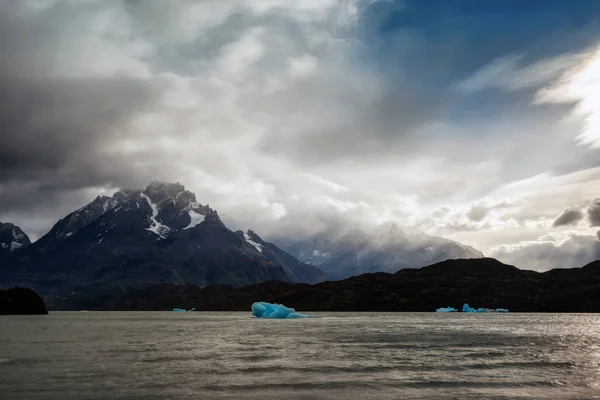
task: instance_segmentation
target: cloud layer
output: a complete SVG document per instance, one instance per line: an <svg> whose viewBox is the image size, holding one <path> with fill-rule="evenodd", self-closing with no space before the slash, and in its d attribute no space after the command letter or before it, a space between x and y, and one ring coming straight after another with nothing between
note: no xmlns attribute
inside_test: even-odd
<svg viewBox="0 0 600 400"><path fill-rule="evenodd" d="M533 3L527 11L505 2L465 2L451 8L446 2L313 0L98 1L26 0L0 3L0 99L4 107L0 110L0 220L12 221L37 238L57 219L102 193L121 187L140 187L155 179L179 181L197 193L199 200L216 208L232 228L252 228L265 235L285 234L295 237L320 231L360 226L370 229L394 221L412 230L451 237L518 264L542 259L515 255L535 252L532 242L548 247L546 236L571 228L573 241L594 255L595 233L589 226L600 226L600 206L590 200L600 197L597 108L599 22L600 6L565 8L565 2Z"/></svg>

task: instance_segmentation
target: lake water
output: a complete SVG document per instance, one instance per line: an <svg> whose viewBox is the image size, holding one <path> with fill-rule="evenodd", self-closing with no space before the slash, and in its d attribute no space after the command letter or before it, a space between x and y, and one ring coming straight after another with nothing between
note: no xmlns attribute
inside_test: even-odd
<svg viewBox="0 0 600 400"><path fill-rule="evenodd" d="M0 399L7 399L305 399L483 399L551 399L600 399L600 315L550 314L498 314L374 313L316 313L324 318L295 320L260 320L251 318L248 313L92 312L56 312L46 316L0 316Z"/></svg>

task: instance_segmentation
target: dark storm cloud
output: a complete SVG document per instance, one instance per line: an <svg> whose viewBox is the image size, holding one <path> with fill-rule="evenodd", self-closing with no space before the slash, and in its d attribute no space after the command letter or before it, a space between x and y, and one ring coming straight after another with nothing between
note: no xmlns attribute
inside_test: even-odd
<svg viewBox="0 0 600 400"><path fill-rule="evenodd" d="M4 214L37 206L44 200L47 204L55 204L68 197L73 202L73 195L92 187L128 185L132 183L132 174L126 160L110 156L110 146L123 137L132 116L151 107L160 93L160 88L155 84L124 70L120 73L110 73L112 58L118 55L103 51L101 43L85 42L91 28L85 26L100 9L93 3L76 7L65 2L40 10L28 7L29 3L25 2L3 2L0 6L0 47L2 51L0 63L0 209Z"/></svg>
<svg viewBox="0 0 600 400"><path fill-rule="evenodd" d="M38 205L42 199L60 202L61 194L75 193L91 187L112 187L134 185L141 183L133 177L143 171L132 171L128 164L131 160L110 156L110 147L120 139L131 116L149 106L155 96L155 91L148 83L131 78L63 79L0 80L0 124L2 131L0 138L0 207L3 211L22 210ZM144 171L151 175L151 168ZM146 175L142 181L152 178Z"/></svg>
<svg viewBox="0 0 600 400"><path fill-rule="evenodd" d="M587 212L590 225L595 227L596 226L600 226L600 198L596 198L589 207Z"/></svg>
<svg viewBox="0 0 600 400"><path fill-rule="evenodd" d="M132 79L111 78L107 79L53 79L0 81L0 100L3 106L0 110L0 123L2 130L0 141L0 182L11 180L36 180L58 174L68 175L72 178L83 174L88 185L94 185L94 170L104 162L98 154L104 144L117 138L114 129L122 125L131 114L144 108L152 97L152 90L146 83ZM103 180L98 175L95 180Z"/></svg>
<svg viewBox="0 0 600 400"><path fill-rule="evenodd" d="M556 218L553 223L553 226L556 227L572 225L576 224L584 218L584 215L582 211L575 209L566 209L558 216Z"/></svg>

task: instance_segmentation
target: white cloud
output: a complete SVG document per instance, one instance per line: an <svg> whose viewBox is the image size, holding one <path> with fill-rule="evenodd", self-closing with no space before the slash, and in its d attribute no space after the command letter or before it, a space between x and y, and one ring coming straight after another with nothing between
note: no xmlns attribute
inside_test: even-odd
<svg viewBox="0 0 600 400"><path fill-rule="evenodd" d="M564 73L560 78L539 92L536 99L536 103L566 103L577 102L573 115L583 117L582 129L577 137L578 143L600 149L600 47L584 54L584 59Z"/></svg>
<svg viewBox="0 0 600 400"><path fill-rule="evenodd" d="M574 268L583 266L600 258L600 242L595 235L585 234L578 231L566 231L559 233L553 233L542 236L536 240L520 242L512 245L503 245L494 250L491 255L506 263L522 268L542 271L554 268Z"/></svg>
<svg viewBox="0 0 600 400"><path fill-rule="evenodd" d="M265 54L265 50L262 41L262 37L264 34L264 29L260 28L252 28L237 41L226 45L222 50L221 55L215 66L217 74L222 74L230 80L239 80L245 77L244 73Z"/></svg>
<svg viewBox="0 0 600 400"><path fill-rule="evenodd" d="M526 66L520 66L524 57L515 55L498 58L489 64L480 69L473 75L458 84L457 88L462 91L469 93L474 92L488 88L496 88L513 91L529 88L534 88L543 86L560 78L566 71L579 65L586 57L584 53L578 53L574 54L569 53L558 56L540 60Z"/></svg>
<svg viewBox="0 0 600 400"><path fill-rule="evenodd" d="M593 148L600 148L600 48L596 46L581 52L566 54L538 61L526 66L520 66L524 57L515 55L499 58L485 66L469 77L458 84L456 88L466 93L471 93L488 88L495 88L510 91L515 91L528 88L536 89L531 103L536 104L552 103L556 104L567 103L575 103L573 114L577 121L581 120L581 129L576 139L580 144L589 146Z"/></svg>
<svg viewBox="0 0 600 400"><path fill-rule="evenodd" d="M318 62L315 58L308 54L299 57L288 59L288 74L293 78L299 78L304 77L310 74L316 70Z"/></svg>

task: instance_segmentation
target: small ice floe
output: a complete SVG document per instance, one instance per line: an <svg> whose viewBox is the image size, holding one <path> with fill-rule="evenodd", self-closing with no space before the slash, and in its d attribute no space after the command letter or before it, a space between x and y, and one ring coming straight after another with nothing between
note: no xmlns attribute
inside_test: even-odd
<svg viewBox="0 0 600 400"><path fill-rule="evenodd" d="M477 313L507 313L510 311L507 309L500 309L502 308L497 309L481 308L476 309L471 307L466 303L465 303L462 308L462 312Z"/></svg>
<svg viewBox="0 0 600 400"><path fill-rule="evenodd" d="M458 312L458 310L452 307L444 307L436 309L436 312L447 313L454 312Z"/></svg>
<svg viewBox="0 0 600 400"><path fill-rule="evenodd" d="M309 318L318 318L304 315L296 312L294 308L289 308L281 304L273 304L265 302L254 302L251 307L252 311L252 315L258 318L275 319L286 319Z"/></svg>

